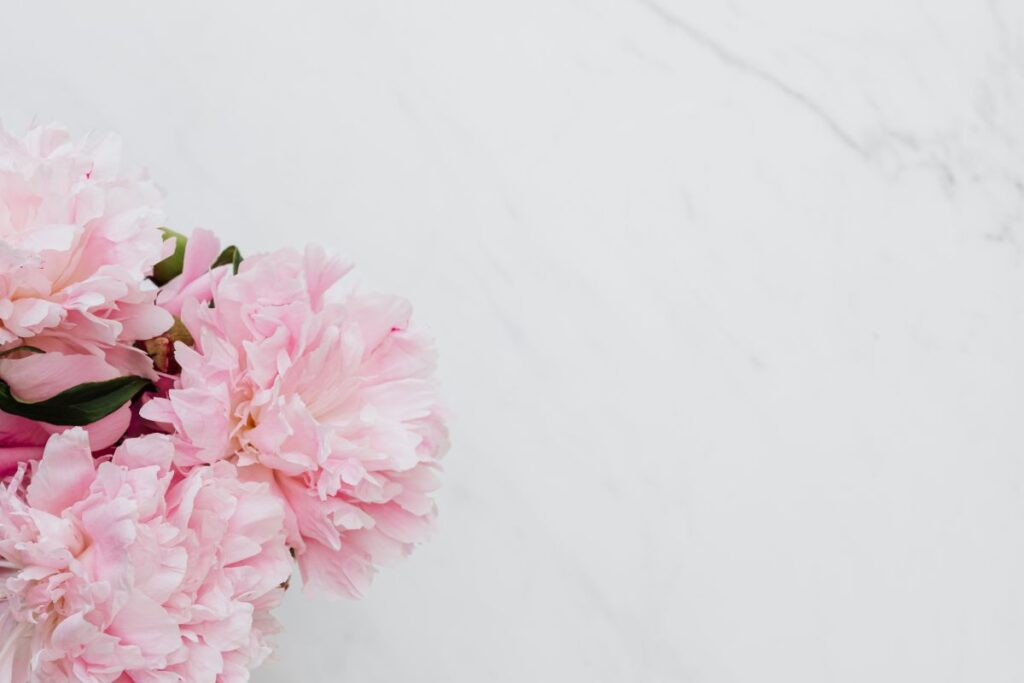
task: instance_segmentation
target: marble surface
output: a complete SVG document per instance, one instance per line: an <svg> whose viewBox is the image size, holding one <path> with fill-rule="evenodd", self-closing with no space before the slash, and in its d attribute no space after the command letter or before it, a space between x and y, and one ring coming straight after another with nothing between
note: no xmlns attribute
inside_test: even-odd
<svg viewBox="0 0 1024 683"><path fill-rule="evenodd" d="M1024 5L1014 0L723 1L603 0L79 3L7 2L0 26L0 117L17 129L35 119L122 133L129 158L146 166L166 190L171 225L211 227L250 251L319 240L352 254L373 286L408 294L439 340L447 395L455 415L438 536L405 563L381 575L367 601L330 604L288 596L278 659L255 675L256 683L411 682L1004 682L1024 680L1024 64Z"/></svg>

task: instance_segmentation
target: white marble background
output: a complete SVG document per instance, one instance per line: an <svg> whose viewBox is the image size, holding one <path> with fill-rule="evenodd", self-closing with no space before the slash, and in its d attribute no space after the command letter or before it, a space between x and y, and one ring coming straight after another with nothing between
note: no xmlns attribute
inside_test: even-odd
<svg viewBox="0 0 1024 683"><path fill-rule="evenodd" d="M278 659L255 675L257 683L743 682L998 682L1024 680L1024 39L1024 6L1017 0L502 0L287 2L34 2L5 2L0 20L0 116L16 129L35 119L122 133L127 153L165 186L171 225L213 227L248 251L320 240L354 255L371 284L409 295L438 338L454 421L439 534L406 563L382 575L365 602L325 604L288 596Z"/></svg>

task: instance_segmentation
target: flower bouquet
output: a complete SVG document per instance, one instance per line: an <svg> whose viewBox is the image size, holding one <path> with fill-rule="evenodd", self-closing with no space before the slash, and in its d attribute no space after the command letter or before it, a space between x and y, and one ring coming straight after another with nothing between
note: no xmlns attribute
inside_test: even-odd
<svg viewBox="0 0 1024 683"><path fill-rule="evenodd" d="M431 529L439 458L446 448L446 432L435 388L432 342L411 323L408 302L350 285L352 265L315 247L248 256L199 228L189 238L162 228L161 193L145 175L122 171L117 139L97 136L74 142L63 128L45 125L18 137L0 132L0 682L213 683L244 681L272 650L267 638L278 628L272 616L297 564L305 589L350 597L363 596L376 569L408 553Z"/></svg>

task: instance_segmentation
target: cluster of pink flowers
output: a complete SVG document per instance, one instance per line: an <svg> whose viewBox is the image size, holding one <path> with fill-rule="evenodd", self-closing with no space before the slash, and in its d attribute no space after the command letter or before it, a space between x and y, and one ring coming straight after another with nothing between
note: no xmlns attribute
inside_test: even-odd
<svg viewBox="0 0 1024 683"><path fill-rule="evenodd" d="M377 568L407 554L429 533L435 513L432 495L447 437L434 380L434 353L428 336L410 324L410 306L401 298L366 292L347 283L351 265L314 247L246 257L200 228L189 239L162 229L161 194L146 177L121 170L118 142L111 137L73 141L62 128L36 127L22 138L0 133L0 681L57 683L232 683L242 681L270 652L268 638L277 628L270 611L280 602L296 563L305 588L348 597L363 596Z"/></svg>

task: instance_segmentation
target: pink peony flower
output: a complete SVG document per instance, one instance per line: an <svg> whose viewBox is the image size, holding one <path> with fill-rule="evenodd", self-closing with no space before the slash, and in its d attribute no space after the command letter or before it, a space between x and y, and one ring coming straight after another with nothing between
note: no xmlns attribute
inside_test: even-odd
<svg viewBox="0 0 1024 683"><path fill-rule="evenodd" d="M28 468L23 463L6 488L0 488L0 680L16 683L99 683L242 682L269 652L265 636L275 627L268 610L278 603L290 570L290 559L283 538L283 510L279 500L260 485L238 481L234 467L226 462L194 469L185 477L172 472L173 446L169 438L158 434L125 441L109 460L96 466L85 431L77 428L52 437L25 487Z"/></svg>
<svg viewBox="0 0 1024 683"><path fill-rule="evenodd" d="M5 355L0 374L22 401L49 398L50 392L106 376L133 375L154 377L149 357L132 344L160 334L172 324L171 315L154 304L155 287L145 279L164 254L159 192L146 178L121 172L119 142L114 137L92 138L73 143L64 129L48 126L32 128L22 140L0 129L0 354L25 344L49 352L43 359L22 354ZM6 418L0 421L0 448L25 449L37 456L44 442L37 435L54 431L48 427ZM0 464L19 458L18 449L0 453ZM128 413L124 410L106 425L119 424L127 425ZM80 359L66 362L56 354Z"/></svg>
<svg viewBox="0 0 1024 683"><path fill-rule="evenodd" d="M363 595L377 566L408 553L428 533L435 512L430 494L436 487L436 464L447 443L433 378L434 354L425 334L409 327L410 307L404 300L389 296L355 293L333 298L329 292L351 267L311 247L303 255L289 249L244 260L239 273L212 283L212 308L205 297L184 302L182 318L195 340L195 349L178 343L175 356L183 372L168 396L150 401L141 411L144 418L171 425L178 441L177 464L183 468L226 460L238 464L240 478L268 483L287 505L288 543L294 548L307 587L318 587L351 596Z"/></svg>

